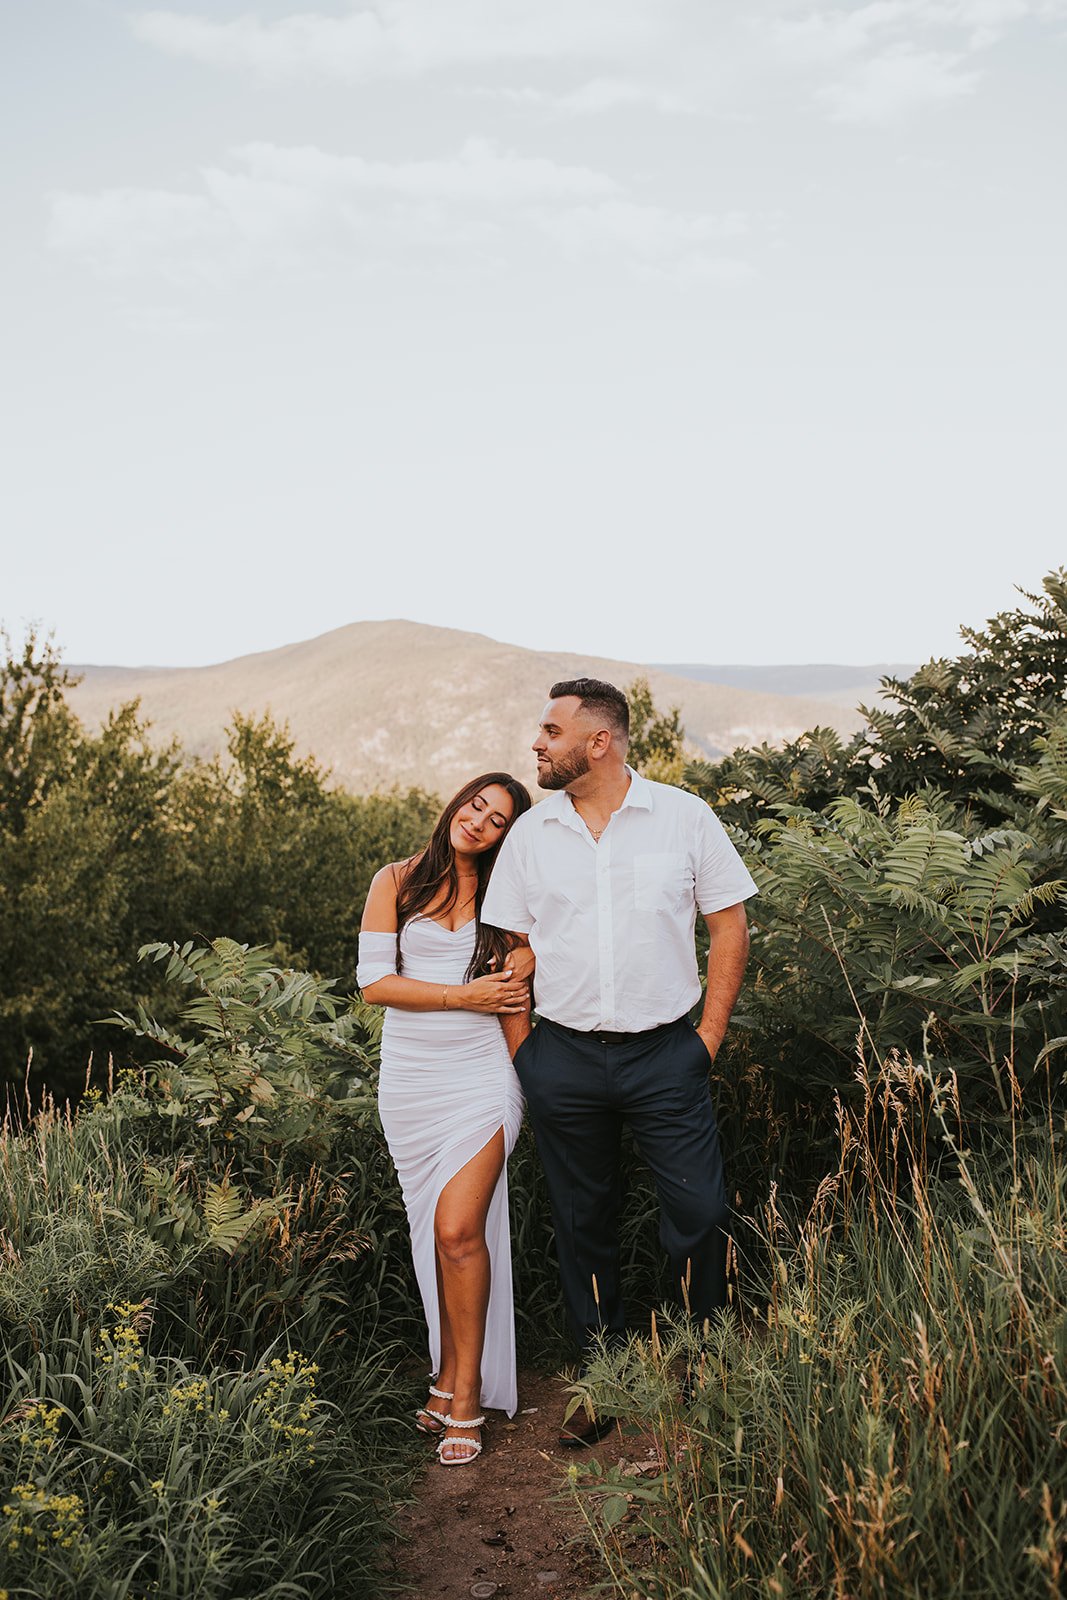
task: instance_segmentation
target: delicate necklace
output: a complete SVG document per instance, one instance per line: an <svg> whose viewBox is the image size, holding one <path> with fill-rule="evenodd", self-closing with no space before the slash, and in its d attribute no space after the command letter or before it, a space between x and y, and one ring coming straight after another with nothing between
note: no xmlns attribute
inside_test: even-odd
<svg viewBox="0 0 1067 1600"><path fill-rule="evenodd" d="M595 828L587 822L587 828L595 842L599 842L607 824L600 828Z"/></svg>

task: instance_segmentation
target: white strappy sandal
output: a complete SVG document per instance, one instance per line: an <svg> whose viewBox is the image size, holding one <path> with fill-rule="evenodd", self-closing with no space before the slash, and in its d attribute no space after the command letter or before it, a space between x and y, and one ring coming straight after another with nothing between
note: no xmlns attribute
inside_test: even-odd
<svg viewBox="0 0 1067 1600"><path fill-rule="evenodd" d="M435 1411L425 1406L420 1406L414 1414L417 1430L429 1437L437 1437L444 1433L448 1420L447 1414ZM454 1393L441 1390L431 1383L429 1387L429 1395L449 1402L454 1399Z"/></svg>
<svg viewBox="0 0 1067 1600"><path fill-rule="evenodd" d="M470 1464L482 1453L483 1446L480 1439L452 1439L444 1438L436 1445L436 1452L442 1466L458 1466ZM485 1425L485 1416L480 1416L474 1419L462 1421L455 1419L449 1414L445 1419L445 1429L471 1429L480 1428ZM465 1450L465 1454L446 1457L443 1453L446 1446L460 1446Z"/></svg>

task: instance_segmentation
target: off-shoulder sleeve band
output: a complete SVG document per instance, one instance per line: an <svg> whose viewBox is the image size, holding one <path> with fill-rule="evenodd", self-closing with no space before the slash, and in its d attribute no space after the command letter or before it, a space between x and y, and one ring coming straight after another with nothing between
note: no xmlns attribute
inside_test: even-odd
<svg viewBox="0 0 1067 1600"><path fill-rule="evenodd" d="M396 955L396 933L364 931L359 934L357 972L356 977L358 986L363 989L387 976L395 976L397 972Z"/></svg>

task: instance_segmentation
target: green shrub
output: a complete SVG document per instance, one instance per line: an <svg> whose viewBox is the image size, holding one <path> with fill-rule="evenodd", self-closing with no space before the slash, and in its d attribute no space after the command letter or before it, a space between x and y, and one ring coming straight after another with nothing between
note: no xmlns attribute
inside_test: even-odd
<svg viewBox="0 0 1067 1600"><path fill-rule="evenodd" d="M267 1355L255 1368L216 1367L204 1370L151 1353L151 1306L124 1303L112 1306L104 1328L55 1345L23 1369L14 1368L0 1438L3 1514L0 1569L10 1590L41 1596L115 1600L130 1594L188 1599L195 1597L333 1595L368 1561L374 1531L353 1511L357 1488L373 1503L376 1475L345 1411L319 1397L317 1365L293 1351Z"/></svg>
<svg viewBox="0 0 1067 1600"><path fill-rule="evenodd" d="M186 994L179 1034L142 1013L130 1024L167 1057L141 1074L126 1074L106 1100L91 1092L75 1115L47 1103L21 1124L9 1115L0 1144L0 1330L7 1358L7 1383L0 1376L0 1503L7 1504L7 1550L0 1544L0 1584L26 1596L311 1596L374 1590L379 1542L411 1474L410 1383L397 1372L419 1332L403 1208L367 1087L373 1077L378 1019L360 1006L344 1006L314 979L273 967L265 954L222 941L215 947L154 951Z"/></svg>
<svg viewBox="0 0 1067 1600"><path fill-rule="evenodd" d="M996 1600L1007 1594L1051 1600L1062 1592L1067 1511L1063 1400L1067 1373L1067 1165L1063 1153L1064 1121L1035 1097L1016 1111L1010 1143L971 1155L958 1147L959 1103L926 1071L894 1058L863 1078L859 1105L840 1108L838 1164L822 1183L810 1213L794 1221L776 1195L749 1226L760 1234L764 1275L721 1321L704 1333L660 1319L621 1356L604 1355L574 1396L620 1415L641 1434L635 1460L598 1475L571 1470L572 1483L617 1590L660 1600L723 1600L728 1596L910 1600ZM926 1157L931 1129L952 1148L952 1175L931 1170Z"/></svg>
<svg viewBox="0 0 1067 1600"><path fill-rule="evenodd" d="M174 743L157 749L135 703L117 710L98 733L83 727L64 698L73 680L51 644L30 632L20 652L0 632L0 1084L20 1084L27 1072L35 1099L47 1088L61 1099L79 1094L92 1053L100 1083L114 1039L98 1020L110 1009L133 1012L139 1003L167 1026L176 1020L170 992L156 968L135 961L138 947L166 936L201 942L220 935L271 947L279 964L335 973L346 991L355 985L357 932L367 887L382 861L406 856L424 841L437 814L437 801L419 791L355 797L333 788L314 760L296 756L293 738L270 720L236 715L220 760L186 760Z"/></svg>
<svg viewBox="0 0 1067 1600"><path fill-rule="evenodd" d="M740 1003L715 1068L726 1150L745 1207L757 1205L774 1179L794 1193L811 1194L833 1153L835 1096L852 1097L855 1047L924 1056L939 1079L957 1078L971 1135L1008 1117L1011 1092L1006 1061L1057 1085L1062 1081L1067 1031L1067 718L1067 571L1049 575L1042 596L963 635L970 649L956 660L929 663L905 684L886 681L895 701L869 712L867 727L848 744L819 728L784 748L738 751L718 764L697 763L687 770L688 785L711 802L732 830L761 891L750 904L752 955Z"/></svg>

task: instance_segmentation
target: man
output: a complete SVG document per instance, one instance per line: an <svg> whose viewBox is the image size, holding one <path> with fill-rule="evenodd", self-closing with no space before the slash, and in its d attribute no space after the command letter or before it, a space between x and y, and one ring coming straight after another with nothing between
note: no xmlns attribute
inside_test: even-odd
<svg viewBox="0 0 1067 1600"><path fill-rule="evenodd" d="M736 1000L749 948L744 902L757 888L715 815L696 795L642 778L626 765L629 719L626 697L613 685L582 677L553 685L535 744L539 786L552 795L516 822L503 844L481 909L483 921L527 937L537 959L534 985L539 1024L532 1032L528 1015L501 1018L522 1087L548 1183L568 1324L585 1352L599 1330L612 1342L625 1333L619 1269L620 1135L625 1122L655 1179L661 1206L660 1240L669 1255L675 1290L698 1321L725 1305L728 1208L708 1075ZM701 996L693 936L698 908L710 932L706 998L697 1028L687 1018ZM613 1419L581 1417L565 1425L560 1444L585 1445L610 1430Z"/></svg>

